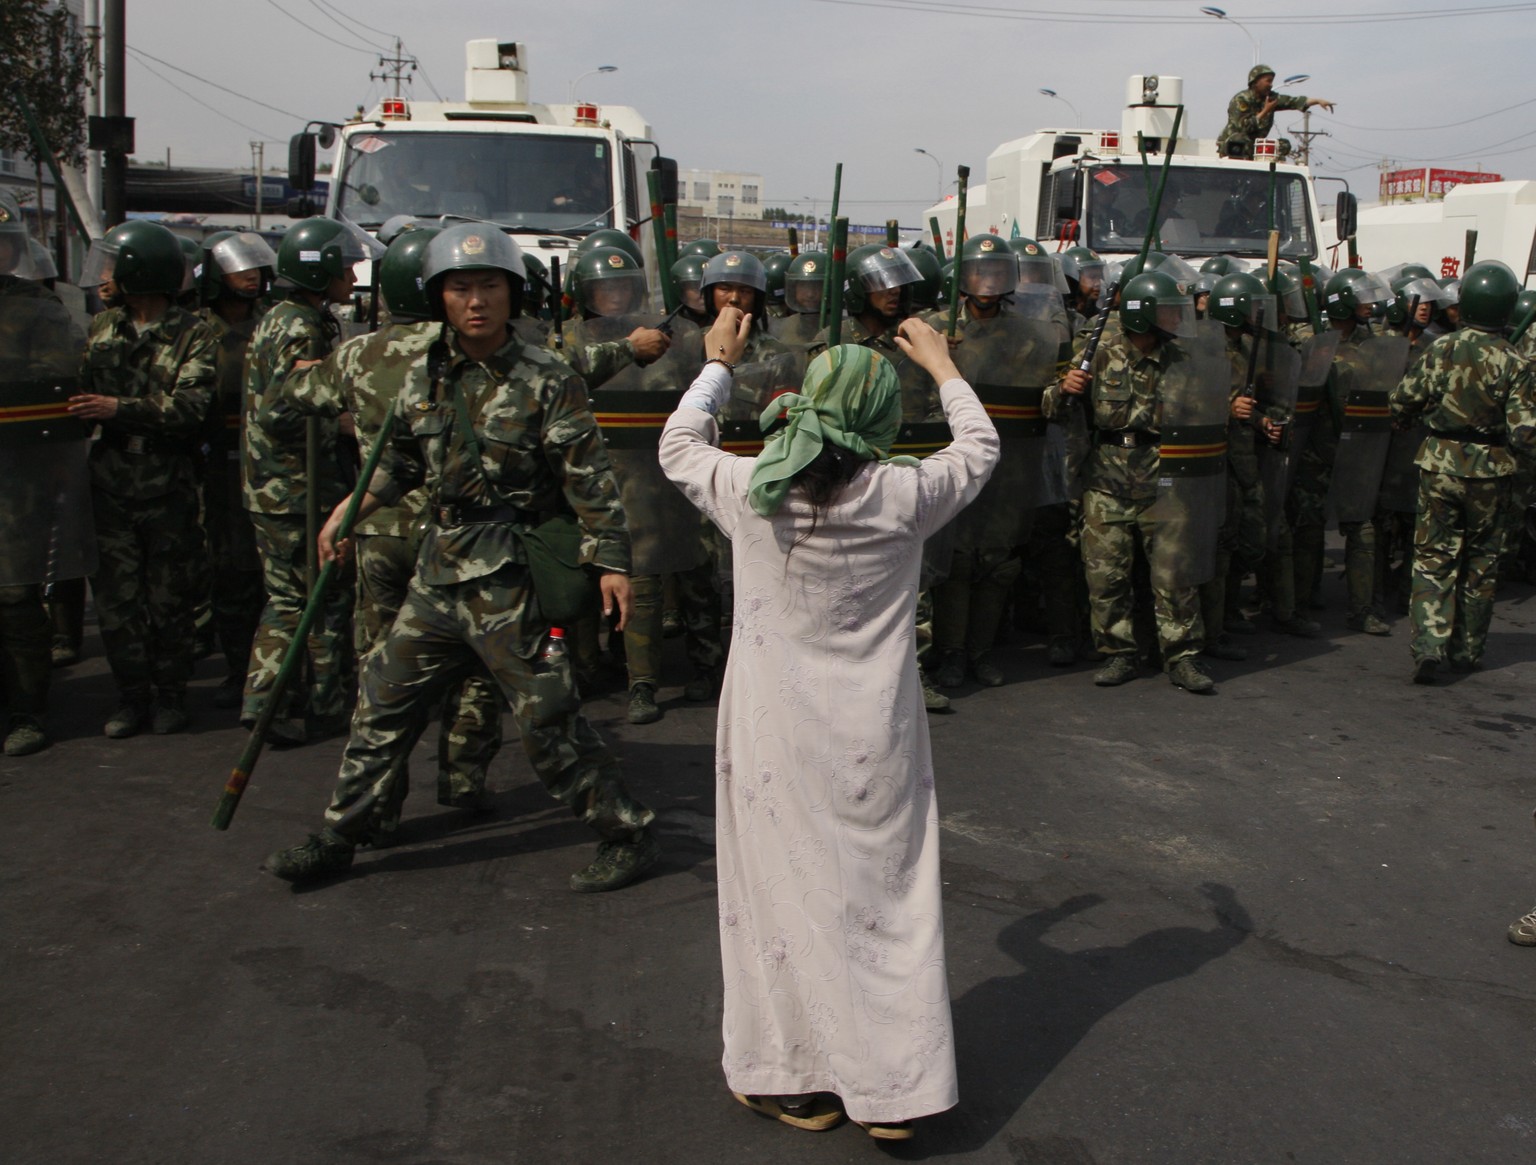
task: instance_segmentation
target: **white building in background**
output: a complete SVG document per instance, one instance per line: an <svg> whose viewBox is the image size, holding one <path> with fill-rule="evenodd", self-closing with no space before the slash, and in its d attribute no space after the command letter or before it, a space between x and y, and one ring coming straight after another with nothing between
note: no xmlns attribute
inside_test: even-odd
<svg viewBox="0 0 1536 1165"><path fill-rule="evenodd" d="M724 218L760 219L764 202L762 192L762 175L753 173L679 169L678 206L702 211L706 215Z"/></svg>

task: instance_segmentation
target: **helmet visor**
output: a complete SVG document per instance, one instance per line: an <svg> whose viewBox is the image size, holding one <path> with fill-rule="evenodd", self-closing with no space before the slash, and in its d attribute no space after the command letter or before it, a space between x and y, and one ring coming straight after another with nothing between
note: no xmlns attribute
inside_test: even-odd
<svg viewBox="0 0 1536 1165"><path fill-rule="evenodd" d="M1154 327L1166 336L1183 339L1193 339L1198 333L1198 323L1193 300L1185 295L1177 298L1162 298L1155 303Z"/></svg>
<svg viewBox="0 0 1536 1165"><path fill-rule="evenodd" d="M1192 292L1199 282L1200 272L1190 264L1177 256L1170 256L1154 269L1167 273L1177 282L1181 290L1186 293Z"/></svg>
<svg viewBox="0 0 1536 1165"><path fill-rule="evenodd" d="M95 287L112 278L120 250L118 246L103 239L95 239L92 243L82 270L80 281L81 287Z"/></svg>
<svg viewBox="0 0 1536 1165"><path fill-rule="evenodd" d="M217 242L208 253L208 258L222 276L264 267L272 269L276 268L276 255L268 243L254 232L243 232Z"/></svg>
<svg viewBox="0 0 1536 1165"><path fill-rule="evenodd" d="M1358 305L1371 306L1390 303L1394 297L1389 285L1375 275L1368 275L1364 278L1357 280L1349 286Z"/></svg>
<svg viewBox="0 0 1536 1165"><path fill-rule="evenodd" d="M57 271L47 250L23 231L7 231L0 234L0 274L6 274L27 280L39 280L57 277Z"/></svg>
<svg viewBox="0 0 1536 1165"><path fill-rule="evenodd" d="M866 291L876 291L897 288L921 282L921 274L909 258L899 252L887 248L888 258L884 253L875 261L865 263L856 274L850 272L850 283L855 281Z"/></svg>
<svg viewBox="0 0 1536 1165"><path fill-rule="evenodd" d="M638 270L627 270L622 272L600 278L586 278L582 280L581 290L583 305L592 314L606 318L625 316L643 310L646 293L645 274Z"/></svg>
<svg viewBox="0 0 1536 1165"><path fill-rule="evenodd" d="M1307 310L1303 293L1299 281L1293 281L1282 290L1279 301L1287 317L1294 320L1306 318Z"/></svg>
<svg viewBox="0 0 1536 1165"><path fill-rule="evenodd" d="M805 314L820 311L823 295L823 280L817 276L802 276L795 278L787 278L785 282L785 303L795 313Z"/></svg>
<svg viewBox="0 0 1536 1165"><path fill-rule="evenodd" d="M1446 289L1442 289L1433 279L1419 278L1411 281L1401 288L1398 296L1406 310L1407 306L1416 299L1421 304L1436 304L1444 302L1452 302L1447 295Z"/></svg>
<svg viewBox="0 0 1536 1165"><path fill-rule="evenodd" d="M1003 251L962 259L960 266L960 286L965 294L978 297L999 297L1013 292L1017 283L1017 264L1011 252Z"/></svg>
<svg viewBox="0 0 1536 1165"><path fill-rule="evenodd" d="M336 243L341 249L341 256L343 263L348 265L367 260L377 261L385 254L386 247L356 225L342 218L343 232L337 236Z"/></svg>
<svg viewBox="0 0 1536 1165"><path fill-rule="evenodd" d="M1453 280L1441 287L1442 298L1438 301L1443 308L1459 304L1461 285L1460 280Z"/></svg>
<svg viewBox="0 0 1536 1165"><path fill-rule="evenodd" d="M1017 286L1022 287L1030 284L1056 286L1058 281L1057 270L1049 255L1043 252L1036 255L1019 255ZM1065 281L1063 276L1059 290L1065 291Z"/></svg>

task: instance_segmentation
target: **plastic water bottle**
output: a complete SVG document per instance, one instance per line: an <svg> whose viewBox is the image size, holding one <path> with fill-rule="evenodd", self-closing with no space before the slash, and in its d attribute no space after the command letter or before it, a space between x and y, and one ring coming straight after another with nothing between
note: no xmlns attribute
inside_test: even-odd
<svg viewBox="0 0 1536 1165"><path fill-rule="evenodd" d="M559 627L551 627L547 638L541 652L541 658L544 662L553 664L566 658L567 652L564 629Z"/></svg>

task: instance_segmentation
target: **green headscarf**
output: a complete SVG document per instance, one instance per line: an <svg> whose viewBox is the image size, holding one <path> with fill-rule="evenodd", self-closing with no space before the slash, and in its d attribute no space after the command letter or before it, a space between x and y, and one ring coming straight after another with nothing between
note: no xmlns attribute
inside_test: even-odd
<svg viewBox="0 0 1536 1165"><path fill-rule="evenodd" d="M765 518L776 513L788 493L795 475L819 455L828 441L861 458L916 465L915 458L890 458L887 453L901 425L900 383L892 363L871 349L860 345L840 345L824 351L809 366L800 392L777 396L760 417L761 427L766 431L782 412L787 412L787 426L757 457L749 488L749 502L754 511Z"/></svg>

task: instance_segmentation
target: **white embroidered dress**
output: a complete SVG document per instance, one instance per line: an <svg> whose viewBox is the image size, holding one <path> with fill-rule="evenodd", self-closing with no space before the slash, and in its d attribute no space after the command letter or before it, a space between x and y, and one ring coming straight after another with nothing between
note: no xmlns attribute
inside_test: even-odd
<svg viewBox="0 0 1536 1165"><path fill-rule="evenodd" d="M969 385L954 379L940 389L954 442L916 467L868 464L849 482L808 539L792 547L810 525L810 506L796 489L771 519L755 514L746 498L754 461L715 449L716 422L701 408L679 407L665 427L659 451L664 471L732 541L735 593L733 638L719 705L716 766L718 891L724 989L724 1067L730 1089L747 1094L835 1093L852 1120L906 1120L952 1108L957 1092L943 940L937 818L929 738L915 653L914 626L922 543L978 494L997 459L997 434ZM695 386L718 385L725 372L711 365Z"/></svg>

